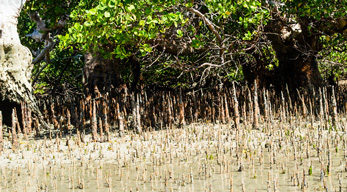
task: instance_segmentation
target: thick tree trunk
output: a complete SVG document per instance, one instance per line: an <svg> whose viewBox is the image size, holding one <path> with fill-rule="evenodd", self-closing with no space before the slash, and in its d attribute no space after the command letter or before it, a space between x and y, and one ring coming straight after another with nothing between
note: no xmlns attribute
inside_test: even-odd
<svg viewBox="0 0 347 192"><path fill-rule="evenodd" d="M286 83L291 88L306 87L310 89L316 88L322 86L324 83L319 71L316 56L321 47L318 43L318 36L311 35L307 27L309 25L302 20L296 24L289 24L280 16L276 15L274 20L268 24L265 30L274 32L267 35L268 38L271 42L272 46L276 53L277 58L279 61L279 66L275 68L276 82L279 83Z"/></svg>
<svg viewBox="0 0 347 192"><path fill-rule="evenodd" d="M255 51L251 49L249 55L250 53L254 57L254 61L252 62L246 62L243 66L243 72L244 76L248 83L253 83L256 81L259 87L269 87L271 83L272 85L274 82L274 71L270 71L265 67L269 64L267 60L262 59L262 55L253 53Z"/></svg>
<svg viewBox="0 0 347 192"><path fill-rule="evenodd" d="M29 82L31 77L32 63L32 55L28 48L22 46L19 37L17 30L17 19L26 0L0 0L0 108L3 112L4 120L4 124L11 125L11 112L13 107L17 107L17 111L21 111L20 106L21 101L26 102L28 107L37 115L46 128L47 126L43 120L42 116L35 102L32 92L32 88Z"/></svg>
<svg viewBox="0 0 347 192"><path fill-rule="evenodd" d="M275 75L276 75L274 84L278 87L282 84L287 84L291 88L301 88L303 87L308 88L311 90L323 86L324 82L321 76L318 67L317 59L313 56L308 56L298 51L294 48L290 48L284 53L277 54L279 61L279 67L275 69ZM280 52L282 50L276 50L276 52Z"/></svg>
<svg viewBox="0 0 347 192"><path fill-rule="evenodd" d="M99 91L103 92L108 91L113 87L115 87L119 85L120 81L120 75L119 62L117 59L113 60L107 60L102 57L103 56L96 55L98 56L94 56L90 53L86 53L88 54L85 54L85 66L83 70L83 78L84 90L86 94L90 93L95 94L94 91L95 87L97 87Z"/></svg>
<svg viewBox="0 0 347 192"><path fill-rule="evenodd" d="M278 14L273 15L273 20L270 21L265 28L265 32L267 32L267 37L271 42L272 47L274 50L279 63L278 67L275 67L273 71L269 71L266 67L269 63L264 63L264 60L260 59L260 56L255 55L256 65L247 64L244 68L244 73L246 78L249 82L253 82L255 79L261 85L269 86L271 84L280 90L287 86L291 89L302 88L307 88L311 90L320 87L324 85L324 82L320 74L316 57L317 53L321 50L321 46L318 43L318 36L310 35L307 26L309 25L303 21L296 24L288 24L285 18L283 18Z"/></svg>

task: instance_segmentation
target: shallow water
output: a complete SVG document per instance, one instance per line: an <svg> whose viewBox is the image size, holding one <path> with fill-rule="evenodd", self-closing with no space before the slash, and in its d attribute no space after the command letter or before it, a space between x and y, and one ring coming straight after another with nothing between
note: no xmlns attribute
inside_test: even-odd
<svg viewBox="0 0 347 192"><path fill-rule="evenodd" d="M324 182L328 191L339 191L340 185L342 192L346 190L347 183L346 160L345 155L346 133L340 132L321 130L318 124L314 126L299 122L285 125L274 122L270 126L265 125L259 130L248 129L247 125L236 130L227 125L200 125L196 124L179 129L149 132L139 135L130 133L122 138L113 136L112 141L104 143L79 143L76 138L71 138L67 146L66 139L39 140L21 141L19 149L12 151L10 141L5 141L5 148L0 157L1 178L0 183L1 191L231 191L231 185L233 191L325 191ZM330 157L331 161L330 172L326 172ZM308 173L312 164L312 176ZM86 136L86 141L90 141L90 136Z"/></svg>

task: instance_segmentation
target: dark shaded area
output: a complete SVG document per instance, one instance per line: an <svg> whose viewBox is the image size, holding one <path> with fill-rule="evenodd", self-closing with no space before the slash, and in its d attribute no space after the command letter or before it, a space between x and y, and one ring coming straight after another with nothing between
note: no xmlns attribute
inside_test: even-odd
<svg viewBox="0 0 347 192"><path fill-rule="evenodd" d="M7 125L8 126L12 126L12 116L11 118L13 108L16 108L17 112L17 115L20 123L21 123L20 118L21 120L21 108L20 104L15 103L8 100L7 99L3 100L0 97L0 103L3 119L3 124Z"/></svg>
<svg viewBox="0 0 347 192"><path fill-rule="evenodd" d="M88 52L85 56L85 65L83 71L83 85L86 96L91 93L94 97L96 93L95 88L97 87L99 92L103 93L106 92L110 92L113 88L118 86L120 81L120 77L119 60L117 59L105 59L99 55L96 56Z"/></svg>
<svg viewBox="0 0 347 192"><path fill-rule="evenodd" d="M264 56L255 54L254 55L255 49L251 49L247 52L253 55L255 60L253 63L248 64L243 67L246 81L253 83L256 80L260 86L268 87L270 84L274 86L277 91L282 91L287 87L294 92L297 89L306 89L313 90L325 86L325 82L322 78L318 68L317 56L319 51L321 51L323 47L319 42L319 35L313 34L305 21L300 21L300 24L302 32L297 34L291 32L289 37L285 37L283 30L283 27L287 21L278 15L272 15L273 19L265 27L265 32L269 32L266 36L275 52L276 57L278 60L278 65L270 73L266 66L270 63L264 60Z"/></svg>

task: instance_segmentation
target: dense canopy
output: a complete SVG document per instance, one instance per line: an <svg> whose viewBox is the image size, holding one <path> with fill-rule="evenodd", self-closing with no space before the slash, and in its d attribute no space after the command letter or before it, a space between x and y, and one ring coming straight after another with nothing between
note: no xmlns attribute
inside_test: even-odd
<svg viewBox="0 0 347 192"><path fill-rule="evenodd" d="M20 19L20 30L22 42L32 50L38 57L35 61L33 80L37 92L57 94L57 90L76 89L92 90L96 85L100 90L126 83L135 88L139 83L171 88L180 87L192 89L202 87L213 87L235 81L252 83L256 80L262 86L274 86L280 89L288 85L292 88L307 87L311 89L330 83L334 83L345 76L345 62L346 2L333 0L325 1L283 1L243 0L233 1L221 0L191 1L177 0L159 1L153 0L139 1L124 0L78 1L62 0L58 1L28 1ZM32 41L29 36L37 41Z"/></svg>

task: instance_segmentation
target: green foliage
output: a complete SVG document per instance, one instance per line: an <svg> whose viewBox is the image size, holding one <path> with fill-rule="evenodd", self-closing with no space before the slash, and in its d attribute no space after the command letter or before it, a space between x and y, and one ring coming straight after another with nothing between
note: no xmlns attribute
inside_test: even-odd
<svg viewBox="0 0 347 192"><path fill-rule="evenodd" d="M82 90L82 77L81 70L84 63L83 59L83 55L78 54L74 53L71 54L69 50L65 50L61 51L56 49L56 52L51 53L52 57L48 65L43 71L38 78L39 85L35 88L43 93L47 92L43 90L51 90L55 92L59 92L64 91L61 89L74 89L78 91ZM34 74L37 74L38 67L33 70ZM46 62L42 62L42 65L48 64Z"/></svg>
<svg viewBox="0 0 347 192"><path fill-rule="evenodd" d="M43 43L39 42L37 42L33 39L28 37L26 37L26 35L32 33L36 28L36 24L33 22L31 20L28 16L26 10L22 11L18 20L18 29L19 35L21 42L24 46L28 47L32 50L37 50L42 47L43 47Z"/></svg>
<svg viewBox="0 0 347 192"><path fill-rule="evenodd" d="M75 9L79 1L75 0L37 0L35 1L27 1L24 8L22 12L22 14L26 14L28 12L38 12L40 16L44 20L46 20L47 27L50 28L54 26L59 20L63 16L67 16L74 9ZM89 1L87 0L82 0L85 1Z"/></svg>
<svg viewBox="0 0 347 192"><path fill-rule="evenodd" d="M167 30L172 26L185 25L186 21L180 12L170 9L172 5L173 1L130 1L108 0L99 1L93 8L83 1L81 1L77 8L71 13L72 22L70 24L67 34L59 37L62 42L61 47L66 47L74 45L81 50L96 53L101 53L105 58L111 58L114 54L116 58L125 59L140 51L143 57L152 50L148 43L160 34L164 35ZM182 37L183 31L177 30L177 36Z"/></svg>
<svg viewBox="0 0 347 192"><path fill-rule="evenodd" d="M81 69L83 65L83 53L90 52L96 54L100 54L107 59L120 61L122 79L127 83L134 81L133 65L131 58L136 57L139 61L141 74L144 78L145 83L171 87L189 87L192 83L201 82L208 77L219 81L239 81L243 79L243 64L254 62L254 54L259 55L259 59L266 69L273 72L280 65L276 53L266 40L263 30L271 18L270 12L274 5L258 0L208 0L191 2L187 0L146 0L142 1L124 0L102 0L98 1L84 0L50 0L44 1L40 0L27 3L19 21L21 41L32 50L41 50L44 46L42 42L36 42L24 36L33 31L36 27L25 14L29 12L38 11L41 17L45 20L56 45L50 53L51 59L33 67L35 75L46 63L47 66L40 75L37 86L42 93L45 87L53 87L57 84L73 84L81 88ZM289 1L281 0L282 4L276 3L282 14L289 16L291 21L298 22L307 19L307 33L312 36L319 34L320 38L318 44L325 48L321 51L320 70L327 76L332 72L337 79L345 73L345 37L329 30L331 26L327 25L322 30L321 26L332 18L346 18L346 1L318 0L303 1L295 0ZM216 35L202 18L195 14L189 12L188 8L194 8L198 10L210 21L222 40L222 46L218 41ZM63 17L69 17L67 27L56 31L53 26ZM162 42L176 46L177 54L163 49ZM214 68L208 66L198 67L206 62L215 65L221 65L223 61L225 66ZM192 49L187 55L179 51L184 47L188 47ZM254 45L258 48L251 53L244 50Z"/></svg>
<svg viewBox="0 0 347 192"><path fill-rule="evenodd" d="M346 37L342 34L335 34L331 35L324 35L320 37L320 41L323 45L323 49L320 53L321 57L319 60L320 65L319 66L320 71L323 77L323 78L332 80L335 82L343 78L346 78L347 72L347 67L346 69L347 63L346 64L347 56L347 52L346 54L347 46L345 39Z"/></svg>
<svg viewBox="0 0 347 192"><path fill-rule="evenodd" d="M211 47L216 43L216 37L208 28L203 20L197 17L193 18L187 15L187 8L192 7L189 1L157 1L153 0L141 1L104 0L97 2L89 2L81 1L71 14L71 18L67 34L59 36L61 48L72 48L87 52L100 53L106 58L118 58L123 60L125 64L128 57L135 56L142 60L142 71L146 77L146 80L153 83L160 81L165 85L171 84L172 86L183 85L175 80L179 75L181 81L190 81L186 74L182 75L180 69L188 69L197 65L195 61L199 59L206 62L215 62L215 55L219 51L212 51L206 55L204 59L199 58L195 55L180 57L179 60L185 66L178 66L175 58L164 58L161 64L156 63L149 69L146 67L161 53L156 50L154 41L160 39L161 40L174 37L174 41L182 41L194 49L198 50ZM223 0L219 1L205 1L206 5L200 7L200 11L210 20L214 23L222 37L233 36L233 40L242 39L246 41L251 41L260 35L258 31L258 26L266 24L269 14L267 9L262 8L260 1L252 0L246 0L235 2ZM233 79L240 79L242 74L241 70L235 71L232 66L227 74L232 74ZM201 78L198 74L193 80ZM186 42L188 37L191 42ZM239 6L240 2L243 6ZM148 64L146 60L150 61Z"/></svg>
<svg viewBox="0 0 347 192"><path fill-rule="evenodd" d="M309 168L309 175L312 175L312 164Z"/></svg>
<svg viewBox="0 0 347 192"><path fill-rule="evenodd" d="M44 59L44 60L34 66L33 71L32 80L36 80L34 87L36 94L48 94L58 90L74 88L81 89L82 78L81 69L84 63L82 55L72 50L55 46L49 53L49 60ZM75 9L77 1L65 0L54 1L54 0L42 1L28 1L25 5L18 20L18 26L19 34L22 44L30 49L34 54L35 58L45 47L44 42L37 42L31 38L25 35L32 33L36 28L36 23L31 20L28 16L29 13L34 12L38 12L41 18L46 21L46 26L49 30L50 34L56 44L59 44L59 40L55 36L59 34L65 34L66 29L56 27L59 20L68 16L73 9Z"/></svg>
<svg viewBox="0 0 347 192"><path fill-rule="evenodd" d="M307 31L311 37L318 36L318 45L323 47L319 54L319 68L323 78L337 81L343 77L346 73L346 62L345 64L346 56L346 30L342 30L346 27L346 19L347 13L345 8L347 5L347 1L341 1L329 0L325 1L321 0L311 0L307 1L295 0L290 1L282 0L285 5L280 7L284 14L289 14L292 18L292 20L300 22L306 25Z"/></svg>
<svg viewBox="0 0 347 192"><path fill-rule="evenodd" d="M344 17L346 14L345 7L347 6L347 2L345 1L327 0L310 0L306 1L296 0L289 1L285 0L281 0L286 4L282 7L286 13L294 14L298 17L311 17L315 19L319 20L327 18L337 18Z"/></svg>

